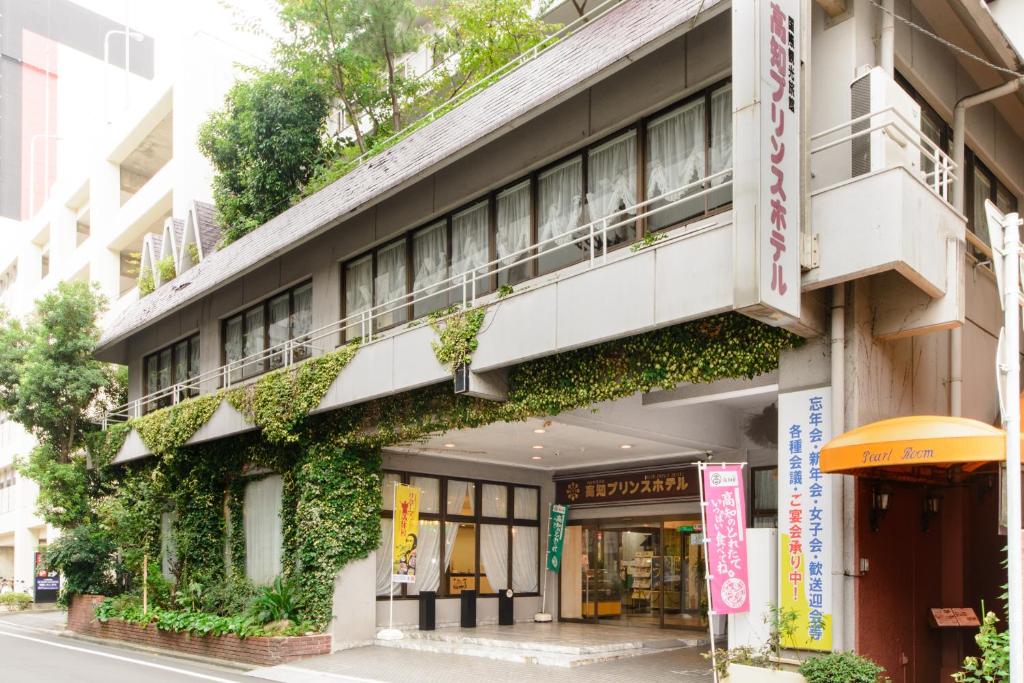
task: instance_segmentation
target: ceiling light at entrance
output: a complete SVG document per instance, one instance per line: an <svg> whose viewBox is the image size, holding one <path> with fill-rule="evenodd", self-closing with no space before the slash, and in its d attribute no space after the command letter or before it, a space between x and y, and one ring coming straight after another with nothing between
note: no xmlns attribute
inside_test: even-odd
<svg viewBox="0 0 1024 683"><path fill-rule="evenodd" d="M532 431L536 434L543 434L547 431L543 428L537 428Z"/></svg>
<svg viewBox="0 0 1024 683"><path fill-rule="evenodd" d="M538 455L533 455L535 456L531 456L531 459L535 461L538 461L543 459L542 456Z"/></svg>
<svg viewBox="0 0 1024 683"><path fill-rule="evenodd" d="M532 448L536 450L540 450L544 448L544 446L542 445L533 445Z"/></svg>
<svg viewBox="0 0 1024 683"><path fill-rule="evenodd" d="M620 447L622 449L630 449L634 446L631 444L621 444Z"/></svg>
<svg viewBox="0 0 1024 683"><path fill-rule="evenodd" d="M452 443L446 443L442 445L446 448L454 448L456 444Z"/></svg>

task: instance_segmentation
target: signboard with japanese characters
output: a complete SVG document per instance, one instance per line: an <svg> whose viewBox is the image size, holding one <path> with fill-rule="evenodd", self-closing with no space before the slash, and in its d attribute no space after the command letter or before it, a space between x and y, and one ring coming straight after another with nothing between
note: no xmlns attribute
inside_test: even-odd
<svg viewBox="0 0 1024 683"><path fill-rule="evenodd" d="M712 613L721 615L748 612L750 607L743 468L741 464L713 464L701 464L704 516L707 539L706 551Z"/></svg>
<svg viewBox="0 0 1024 683"><path fill-rule="evenodd" d="M638 471L630 471L584 474L556 479L556 503L578 506L609 504L638 501L676 499L696 499L699 495L696 465L684 465L679 466Z"/></svg>
<svg viewBox="0 0 1024 683"><path fill-rule="evenodd" d="M795 317L800 316L800 246L801 224L800 139L801 118L800 109L800 0L761 0L760 5L759 77L760 99L760 183L757 218L760 223L760 268L762 301L767 305Z"/></svg>
<svg viewBox="0 0 1024 683"><path fill-rule="evenodd" d="M820 469L820 450L831 438L831 388L822 388L779 394L779 474L778 478L779 550L779 606L796 612L797 620L793 641L798 649L831 651L833 639L832 575L833 540L831 533L832 498L830 482Z"/></svg>

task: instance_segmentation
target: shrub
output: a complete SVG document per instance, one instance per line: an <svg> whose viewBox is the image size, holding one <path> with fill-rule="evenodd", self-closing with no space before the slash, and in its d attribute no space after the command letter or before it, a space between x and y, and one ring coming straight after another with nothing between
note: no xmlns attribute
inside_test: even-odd
<svg viewBox="0 0 1024 683"><path fill-rule="evenodd" d="M270 586L265 586L258 589L250 605L249 613L258 623L263 624L286 620L294 622L298 620L299 609L298 602L298 592L294 583L283 579L279 575Z"/></svg>
<svg viewBox="0 0 1024 683"><path fill-rule="evenodd" d="M156 265L160 276L161 283L165 283L176 278L176 269L173 256L169 255L159 260Z"/></svg>
<svg viewBox="0 0 1024 683"><path fill-rule="evenodd" d="M10 610L26 610L33 601L31 596L25 593L9 592L0 594L0 607L4 607Z"/></svg>
<svg viewBox="0 0 1024 683"><path fill-rule="evenodd" d="M155 290L155 281L152 273L148 269L140 273L138 280L138 287L140 298L146 296Z"/></svg>
<svg viewBox="0 0 1024 683"><path fill-rule="evenodd" d="M852 652L842 652L813 657L802 664L799 669L799 673L805 677L809 683L876 683L879 677L885 670L869 659Z"/></svg>
<svg viewBox="0 0 1024 683"><path fill-rule="evenodd" d="M47 568L60 571L65 576L60 598L61 604L66 604L68 596L72 594L107 594L116 589L111 579L115 575L114 544L106 530L95 524L84 524L66 532L46 548L45 563Z"/></svg>
<svg viewBox="0 0 1024 683"><path fill-rule="evenodd" d="M959 683L984 683L1005 681L1009 681L1009 631L998 631L996 624L999 620L995 613L990 611L985 614L984 620L975 639L981 653L980 657L969 656L965 658L961 672L953 674L953 679Z"/></svg>

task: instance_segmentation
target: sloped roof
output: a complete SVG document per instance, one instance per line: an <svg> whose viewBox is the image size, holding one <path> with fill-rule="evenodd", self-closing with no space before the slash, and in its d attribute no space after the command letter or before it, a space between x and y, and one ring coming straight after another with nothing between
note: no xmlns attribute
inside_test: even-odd
<svg viewBox="0 0 1024 683"><path fill-rule="evenodd" d="M175 280L175 286L163 287L133 304L109 324L96 349L100 352L139 330L331 228L342 216L355 214L383 197L466 155L502 134L508 127L535 117L610 69L624 68L635 51L656 46L678 35L676 29L699 13L719 4L722 0L626 0L622 3L565 38L443 116L405 138L315 194L294 205L259 228L208 257Z"/></svg>
<svg viewBox="0 0 1024 683"><path fill-rule="evenodd" d="M204 259L213 253L220 238L220 230L216 220L216 211L213 204L196 200L194 204L194 211L201 250Z"/></svg>

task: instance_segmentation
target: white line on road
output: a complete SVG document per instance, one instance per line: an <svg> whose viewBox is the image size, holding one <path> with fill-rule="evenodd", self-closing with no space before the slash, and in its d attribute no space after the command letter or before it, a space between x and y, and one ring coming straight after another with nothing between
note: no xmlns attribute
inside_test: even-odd
<svg viewBox="0 0 1024 683"><path fill-rule="evenodd" d="M236 683L230 679L227 679L169 666L132 658L64 644L5 631L0 628L0 636L6 636L35 642L55 647L112 659L184 675L218 683Z"/></svg>
<svg viewBox="0 0 1024 683"><path fill-rule="evenodd" d="M348 675L284 665L278 665L263 669L259 669L249 672L245 675L258 677L285 683L313 682L334 679L354 683L387 683L379 679L371 679Z"/></svg>

